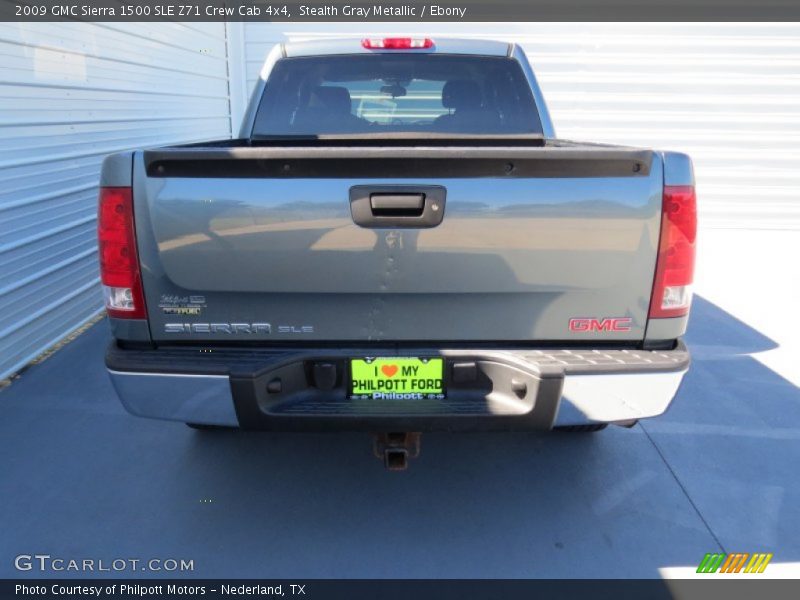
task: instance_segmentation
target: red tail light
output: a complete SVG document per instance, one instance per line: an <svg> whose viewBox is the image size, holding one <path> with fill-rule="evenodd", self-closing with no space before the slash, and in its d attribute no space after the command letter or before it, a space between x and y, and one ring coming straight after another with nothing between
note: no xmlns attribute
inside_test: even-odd
<svg viewBox="0 0 800 600"><path fill-rule="evenodd" d="M101 187L99 197L98 222L98 246L101 277L107 312L110 317L128 319L142 319L146 317L138 259L136 250L133 215L132 188L128 187Z"/></svg>
<svg viewBox="0 0 800 600"><path fill-rule="evenodd" d="M434 43L430 38L418 38L398 37L396 38L366 38L362 40L362 46L367 49L390 49L394 50L411 49L424 49L433 47Z"/></svg>
<svg viewBox="0 0 800 600"><path fill-rule="evenodd" d="M661 232L654 284L649 313L650 318L665 318L682 316L688 314L691 298L690 286L693 281L697 224L695 187L691 186L665 186L663 194Z"/></svg>

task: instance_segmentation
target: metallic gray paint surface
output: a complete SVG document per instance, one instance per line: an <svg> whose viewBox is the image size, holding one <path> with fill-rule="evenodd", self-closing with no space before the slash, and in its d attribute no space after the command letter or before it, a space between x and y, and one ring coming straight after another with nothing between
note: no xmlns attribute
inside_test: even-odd
<svg viewBox="0 0 800 600"><path fill-rule="evenodd" d="M271 50L267 56L251 96L241 124L240 133L240 138L250 138L253 130L256 115L266 81L275 63L285 56L283 44L277 44Z"/></svg>
<svg viewBox="0 0 800 600"><path fill-rule="evenodd" d="M676 186L684 185L688 186L695 185L695 181L692 162L690 157L685 154L674 152L663 152L664 166L664 184Z"/></svg>
<svg viewBox="0 0 800 600"><path fill-rule="evenodd" d="M109 317L108 320L113 336L117 339L131 341L151 342L149 327L147 320L133 319L121 319Z"/></svg>
<svg viewBox="0 0 800 600"><path fill-rule="evenodd" d="M523 49L519 46L515 44L511 48L510 57L515 59L520 65L530 86L538 111L544 137L551 139L556 137L555 131L547 104L543 94L533 70Z"/></svg>
<svg viewBox="0 0 800 600"><path fill-rule="evenodd" d="M103 160L100 179L100 186L115 187L126 187L131 185L132 177L133 151L127 151L109 155Z"/></svg>
<svg viewBox="0 0 800 600"><path fill-rule="evenodd" d="M650 319L646 331L645 340L649 342L672 340L684 335L688 325L689 315L680 317L659 319Z"/></svg>
<svg viewBox="0 0 800 600"><path fill-rule="evenodd" d="M610 178L536 178L411 180L295 179L236 179L148 178L137 153L134 185L137 234L153 339L187 340L187 334L164 334L165 323L271 323L274 332L267 335L215 333L202 336L209 339L408 340L563 340L594 339L641 340L644 336L660 218L662 168L657 155L649 176ZM348 191L352 185L394 184L444 185L447 189L447 213L441 226L428 230L373 230L356 227L349 212ZM631 332L574 333L567 328L570 317L631 317ZM206 305L199 316L177 318L158 309L164 295L203 295ZM277 326L313 327L314 333L279 333Z"/></svg>
<svg viewBox="0 0 800 600"><path fill-rule="evenodd" d="M152 373L128 373L108 370L113 385L125 409L131 414L143 417L211 425L238 426L238 419L235 412L228 376L200 375L171 375Z"/></svg>
<svg viewBox="0 0 800 600"><path fill-rule="evenodd" d="M406 50L401 51L395 50L367 49L362 46L362 38L344 38L326 39L286 43L284 46L286 57L294 57L332 55L389 53L396 54L400 52L430 54L459 54L493 56L507 56L509 49L509 43L491 40L444 38L433 36L434 45L430 48ZM375 38L392 37L387 35L376 35Z"/></svg>

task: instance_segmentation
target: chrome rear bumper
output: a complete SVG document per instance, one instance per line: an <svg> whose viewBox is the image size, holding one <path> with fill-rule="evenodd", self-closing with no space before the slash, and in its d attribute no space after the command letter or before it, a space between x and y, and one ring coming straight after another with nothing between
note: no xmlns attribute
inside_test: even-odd
<svg viewBox="0 0 800 600"><path fill-rule="evenodd" d="M658 416L668 409L689 366L689 353L681 342L671 351L615 350L434 350L446 358L447 363L475 360L483 368L493 364L493 388L487 391L453 388L454 401L442 407L417 404L356 405L345 398L342 388L320 391L303 378L309 363L322 360L344 363L343 356L399 354L391 349L315 350L225 350L200 353L198 349L123 350L112 344L107 356L107 365L114 387L127 411L138 416L203 424L275 430L491 430L540 430L558 426L622 422ZM498 392L511 377L528 382L524 398ZM281 377L294 383L279 394L267 393L267 383ZM432 349L413 349L403 354L430 355Z"/></svg>
<svg viewBox="0 0 800 600"><path fill-rule="evenodd" d="M233 403L229 375L202 375L126 372L108 370L115 389L123 405L128 412L137 416L202 424L239 427L239 423Z"/></svg>

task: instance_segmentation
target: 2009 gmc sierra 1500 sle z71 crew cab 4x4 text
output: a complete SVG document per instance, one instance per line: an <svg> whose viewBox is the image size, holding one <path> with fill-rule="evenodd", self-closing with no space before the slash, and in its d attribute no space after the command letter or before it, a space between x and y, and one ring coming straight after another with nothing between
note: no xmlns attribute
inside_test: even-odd
<svg viewBox="0 0 800 600"><path fill-rule="evenodd" d="M692 161L684 154L559 140L530 65L518 45L483 40L370 38L281 44L268 55L237 139L120 153L107 157L102 168L99 210L99 251L106 306L115 339L107 352L106 365L124 406L135 415L184 421L195 426L226 426L268 430L360 430L380 433L437 430L597 430L609 423L628 425L666 411L689 365L689 355L681 339L687 327L697 222ZM384 446L390 453L408 437L387 435Z"/></svg>

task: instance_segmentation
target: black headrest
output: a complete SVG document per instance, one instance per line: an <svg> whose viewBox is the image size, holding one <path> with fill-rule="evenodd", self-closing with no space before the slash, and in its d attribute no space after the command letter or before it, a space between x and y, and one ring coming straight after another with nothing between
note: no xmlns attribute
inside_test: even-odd
<svg viewBox="0 0 800 600"><path fill-rule="evenodd" d="M481 94L479 85L474 81L463 79L448 81L444 86L442 92L442 103L444 107L456 109L476 109L481 107Z"/></svg>
<svg viewBox="0 0 800 600"><path fill-rule="evenodd" d="M351 113L351 100L349 92L346 87L336 86L316 86L312 93L312 102L316 101L323 105L327 109L334 113L340 114L347 113Z"/></svg>

